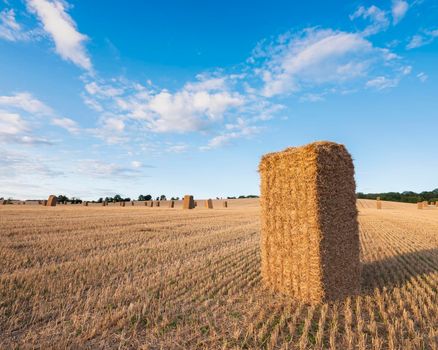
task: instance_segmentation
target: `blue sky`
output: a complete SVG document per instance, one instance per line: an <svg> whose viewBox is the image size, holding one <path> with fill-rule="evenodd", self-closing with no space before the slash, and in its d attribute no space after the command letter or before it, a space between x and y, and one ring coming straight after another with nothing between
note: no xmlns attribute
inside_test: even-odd
<svg viewBox="0 0 438 350"><path fill-rule="evenodd" d="M143 194L178 196L189 193L199 197L210 197L259 193L258 163L262 154L319 140L331 140L345 144L354 158L358 191L370 192L377 191L429 190L437 187L438 159L436 155L436 136L438 125L438 3L432 0L408 1L261 1L220 2L188 1L145 2L129 1L0 0L0 197L41 198L53 193L89 199L117 194L134 197Z"/></svg>

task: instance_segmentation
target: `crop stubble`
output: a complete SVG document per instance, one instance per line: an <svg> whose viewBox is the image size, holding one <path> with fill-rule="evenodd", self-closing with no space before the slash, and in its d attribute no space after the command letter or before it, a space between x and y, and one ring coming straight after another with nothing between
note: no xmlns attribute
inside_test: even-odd
<svg viewBox="0 0 438 350"><path fill-rule="evenodd" d="M165 208L59 206L55 208L35 206L2 206L0 211L0 348L7 349L23 345L47 348L77 347L102 348L230 348L305 349L309 348L358 349L436 348L438 332L438 209L418 211L414 205L385 202L382 210L377 210L375 201L358 201L363 270L361 295L330 304L308 305L264 289L260 275L259 209L257 200L232 201L230 208L210 210L202 208L188 211Z"/></svg>

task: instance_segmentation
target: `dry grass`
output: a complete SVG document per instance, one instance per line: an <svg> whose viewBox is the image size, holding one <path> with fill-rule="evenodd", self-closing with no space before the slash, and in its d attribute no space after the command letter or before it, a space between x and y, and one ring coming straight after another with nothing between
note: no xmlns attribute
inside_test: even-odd
<svg viewBox="0 0 438 350"><path fill-rule="evenodd" d="M363 268L361 296L329 304L307 305L263 289L260 274L260 259L259 208L256 200L231 201L229 208L183 210L164 208L101 206L1 206L0 215L0 348L115 348L182 349L194 348L227 349L437 349L438 335L438 210L434 207L419 211L415 205L386 202L382 210L377 210L375 201L358 201Z"/></svg>

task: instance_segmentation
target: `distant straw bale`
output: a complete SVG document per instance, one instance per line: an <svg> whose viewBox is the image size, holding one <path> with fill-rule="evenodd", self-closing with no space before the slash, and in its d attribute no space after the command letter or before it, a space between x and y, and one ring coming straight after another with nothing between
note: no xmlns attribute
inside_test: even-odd
<svg viewBox="0 0 438 350"><path fill-rule="evenodd" d="M183 201L183 209L194 209L195 205L195 203L192 195L185 195Z"/></svg>
<svg viewBox="0 0 438 350"><path fill-rule="evenodd" d="M209 199L205 201L205 207L209 209L213 209L213 203L211 199Z"/></svg>
<svg viewBox="0 0 438 350"><path fill-rule="evenodd" d="M160 207L160 201L156 201L156 206L159 207Z"/></svg>
<svg viewBox="0 0 438 350"><path fill-rule="evenodd" d="M130 202L132 203L132 206L134 206L134 201Z"/></svg>
<svg viewBox="0 0 438 350"><path fill-rule="evenodd" d="M125 201L122 201L121 204L122 207L125 207Z"/></svg>
<svg viewBox="0 0 438 350"><path fill-rule="evenodd" d="M169 208L174 208L175 204L175 202L176 201L172 200L170 201L169 202Z"/></svg>
<svg viewBox="0 0 438 350"><path fill-rule="evenodd" d="M261 179L261 270L262 278L268 287L306 302L311 303L341 299L359 292L361 276L359 232L358 228L353 160L343 145L330 142L317 142L301 147L289 148L281 152L263 155L259 168Z"/></svg>
<svg viewBox="0 0 438 350"><path fill-rule="evenodd" d="M377 197L376 200L379 201L382 199L379 197Z"/></svg>
<svg viewBox="0 0 438 350"><path fill-rule="evenodd" d="M42 203L43 206L47 206L47 200L43 200Z"/></svg>
<svg viewBox="0 0 438 350"><path fill-rule="evenodd" d="M380 200L377 200L376 203L377 209L382 209L382 204Z"/></svg>
<svg viewBox="0 0 438 350"><path fill-rule="evenodd" d="M7 201L6 200L2 200L1 203L2 205L6 205Z"/></svg>
<svg viewBox="0 0 438 350"><path fill-rule="evenodd" d="M50 195L46 203L46 206L51 206L53 207L57 205L57 197L54 195Z"/></svg>
<svg viewBox="0 0 438 350"><path fill-rule="evenodd" d="M226 201L223 202L223 207L226 208L228 207L228 202Z"/></svg>
<svg viewBox="0 0 438 350"><path fill-rule="evenodd" d="M436 203L435 201L435 206L438 207L438 200Z"/></svg>
<svg viewBox="0 0 438 350"><path fill-rule="evenodd" d="M83 206L88 206L88 201L84 201L86 202L83 202Z"/></svg>
<svg viewBox="0 0 438 350"><path fill-rule="evenodd" d="M418 202L417 205L417 209L423 209L423 202Z"/></svg>
<svg viewBox="0 0 438 350"><path fill-rule="evenodd" d="M149 203L149 206L152 207L154 206L154 202L152 199Z"/></svg>

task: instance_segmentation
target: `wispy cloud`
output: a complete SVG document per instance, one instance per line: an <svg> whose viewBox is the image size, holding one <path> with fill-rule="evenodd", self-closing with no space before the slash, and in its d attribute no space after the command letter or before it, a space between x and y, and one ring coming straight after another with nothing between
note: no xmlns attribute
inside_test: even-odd
<svg viewBox="0 0 438 350"><path fill-rule="evenodd" d="M67 12L68 6L67 2L59 0L27 0L27 5L30 12L35 14L41 22L44 29L54 41L56 52L64 59L72 62L83 69L91 70L92 66L91 60L85 48L85 43L88 37L77 30L77 25Z"/></svg>
<svg viewBox="0 0 438 350"><path fill-rule="evenodd" d="M372 79L366 82L366 87L369 88L373 88L377 90L383 90L387 89L392 88L398 85L399 81L399 79L395 78L390 78L383 76L379 76L377 77Z"/></svg>
<svg viewBox="0 0 438 350"><path fill-rule="evenodd" d="M269 46L264 52L259 49L258 54L264 61L258 72L263 81L262 94L269 97L291 94L302 96L310 93L320 95L328 91L344 90L355 85L360 85L362 80L368 80L381 70L396 71L399 67L398 56L387 49L375 47L371 42L359 34L339 31L334 31L330 29L309 28L301 32L280 39L273 45Z"/></svg>
<svg viewBox="0 0 438 350"><path fill-rule="evenodd" d="M7 96L0 96L0 107L5 107L17 109L25 111L29 113L49 115L53 114L53 110L51 108L28 92L20 92L15 94Z"/></svg>
<svg viewBox="0 0 438 350"><path fill-rule="evenodd" d="M402 0L393 0L391 9L393 20L393 24L395 25L402 20L405 16L409 8L409 4L406 1Z"/></svg>
<svg viewBox="0 0 438 350"><path fill-rule="evenodd" d="M373 5L367 8L361 5L351 16L350 14L350 19L353 20L359 18L361 18L370 22L372 22L363 30L362 34L366 36L378 33L388 28L390 22L388 18L387 13L376 6Z"/></svg>
<svg viewBox="0 0 438 350"><path fill-rule="evenodd" d="M434 29L434 30L429 29L424 31L420 34L414 35L409 41L409 42L406 47L408 49L412 49L427 45L433 42L438 36L438 29Z"/></svg>
<svg viewBox="0 0 438 350"><path fill-rule="evenodd" d="M79 133L80 129L78 125L74 120L67 118L53 118L52 120L52 124L65 129L69 132L73 134L75 134Z"/></svg>

